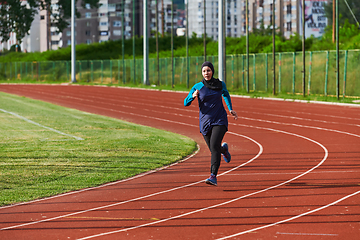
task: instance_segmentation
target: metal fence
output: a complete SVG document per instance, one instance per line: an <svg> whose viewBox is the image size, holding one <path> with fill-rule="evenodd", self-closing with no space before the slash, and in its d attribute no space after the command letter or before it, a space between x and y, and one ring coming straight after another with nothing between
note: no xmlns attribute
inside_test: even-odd
<svg viewBox="0 0 360 240"><path fill-rule="evenodd" d="M249 78L246 74L246 55L226 55L226 82L229 90L238 91L272 92L274 85L273 74L273 59L272 54L249 54ZM123 60L89 60L76 62L76 81L81 82L88 82L100 84L129 85L136 85L143 84L143 59L127 59ZM149 79L151 85L185 86L189 87L202 80L201 67L204 57L189 57L188 67L186 57L170 58L159 58L159 72L156 59L149 59ZM58 83L70 81L71 67L70 61L58 61L48 62L20 62L0 63L0 80L12 81L17 80L25 81L30 80L42 81ZM337 91L336 68L336 51L319 51L317 52L306 52L306 87L306 94L336 95ZM275 86L276 92L282 92L294 94L303 92L303 76L302 71L303 67L302 52L294 53L276 53L275 60ZM344 96L360 96L360 80L356 77L360 76L360 50L348 50L340 52L340 86L339 93ZM216 70L218 65L218 56L208 56L207 60L213 62Z"/></svg>

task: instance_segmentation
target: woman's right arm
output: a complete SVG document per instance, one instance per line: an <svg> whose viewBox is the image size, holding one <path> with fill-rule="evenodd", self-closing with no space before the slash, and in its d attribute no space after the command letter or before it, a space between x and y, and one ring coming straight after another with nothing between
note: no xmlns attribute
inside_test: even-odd
<svg viewBox="0 0 360 240"><path fill-rule="evenodd" d="M193 87L190 91L186 98L184 100L184 106L190 106L192 102L195 98L194 96L193 98L193 93L197 90Z"/></svg>

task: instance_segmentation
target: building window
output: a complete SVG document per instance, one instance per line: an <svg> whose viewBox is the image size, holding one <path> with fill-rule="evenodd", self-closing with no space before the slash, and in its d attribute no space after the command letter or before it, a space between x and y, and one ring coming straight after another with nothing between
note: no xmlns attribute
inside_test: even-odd
<svg viewBox="0 0 360 240"><path fill-rule="evenodd" d="M113 27L121 27L121 21L113 21Z"/></svg>
<svg viewBox="0 0 360 240"><path fill-rule="evenodd" d="M292 31L292 22L287 22L286 25L287 25L286 28L287 31Z"/></svg>
<svg viewBox="0 0 360 240"><path fill-rule="evenodd" d="M85 18L91 18L91 13L90 12L86 12L85 14Z"/></svg>
<svg viewBox="0 0 360 240"><path fill-rule="evenodd" d="M121 30L114 30L113 33L114 36L120 36L121 34Z"/></svg>
<svg viewBox="0 0 360 240"><path fill-rule="evenodd" d="M122 4L118 3L117 5L116 3L116 11L122 11Z"/></svg>
<svg viewBox="0 0 360 240"><path fill-rule="evenodd" d="M264 4L264 0L259 0L259 7L262 8Z"/></svg>
<svg viewBox="0 0 360 240"><path fill-rule="evenodd" d="M44 20L45 18L44 14L43 16L42 14L40 17L40 20Z"/></svg>
<svg viewBox="0 0 360 240"><path fill-rule="evenodd" d="M90 30L86 30L85 33L86 36L90 36L91 32Z"/></svg>
<svg viewBox="0 0 360 240"><path fill-rule="evenodd" d="M116 11L116 4L108 4L108 11L111 12Z"/></svg>
<svg viewBox="0 0 360 240"><path fill-rule="evenodd" d="M108 24L108 22L100 22L99 25L102 26L107 26Z"/></svg>
<svg viewBox="0 0 360 240"><path fill-rule="evenodd" d="M91 39L87 39L86 42L86 44L91 44L92 43Z"/></svg>
<svg viewBox="0 0 360 240"><path fill-rule="evenodd" d="M291 14L291 9L292 11L291 7L291 4L289 4L286 6L286 10L287 14Z"/></svg>

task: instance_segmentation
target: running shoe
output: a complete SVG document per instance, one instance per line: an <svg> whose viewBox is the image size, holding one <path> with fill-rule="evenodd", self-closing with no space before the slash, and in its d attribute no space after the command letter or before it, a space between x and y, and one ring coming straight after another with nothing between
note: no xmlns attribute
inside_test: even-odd
<svg viewBox="0 0 360 240"><path fill-rule="evenodd" d="M226 163L229 163L231 160L231 156L228 150L228 145L226 142L222 144L222 147L225 151L225 153L222 153L222 155Z"/></svg>
<svg viewBox="0 0 360 240"><path fill-rule="evenodd" d="M217 186L217 180L215 175L213 174L211 174L209 178L205 180L205 183L212 185Z"/></svg>

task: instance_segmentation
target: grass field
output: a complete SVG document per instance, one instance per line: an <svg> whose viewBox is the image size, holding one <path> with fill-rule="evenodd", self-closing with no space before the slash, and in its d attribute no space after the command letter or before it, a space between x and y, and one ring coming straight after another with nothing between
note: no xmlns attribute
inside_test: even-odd
<svg viewBox="0 0 360 240"><path fill-rule="evenodd" d="M105 183L127 178L174 162L183 158L196 150L196 143L189 138L172 133L147 127L137 125L119 120L61 107L47 103L0 92L0 206L41 198L88 187L97 186Z"/></svg>

